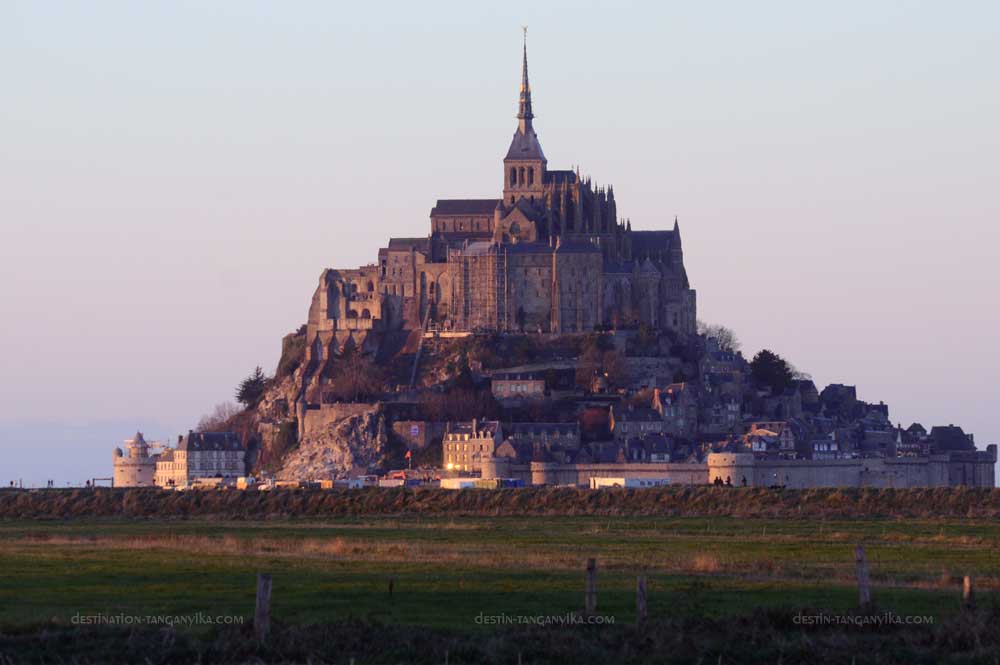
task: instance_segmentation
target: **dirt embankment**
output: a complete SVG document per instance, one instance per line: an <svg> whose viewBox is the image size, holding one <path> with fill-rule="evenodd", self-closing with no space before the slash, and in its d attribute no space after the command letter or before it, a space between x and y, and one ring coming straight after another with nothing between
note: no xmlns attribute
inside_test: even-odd
<svg viewBox="0 0 1000 665"><path fill-rule="evenodd" d="M226 519L311 518L374 515L444 515L511 516L541 515L660 516L729 516L747 518L825 519L869 517L876 518L1000 518L1000 489L958 488L898 489L833 489L787 490L699 487L677 487L635 490L622 489L595 491L581 489L540 487L508 490L461 490L378 488L359 490L279 490L263 492L228 490L171 492L154 489L0 490L0 519L143 518L184 518L209 517Z"/></svg>

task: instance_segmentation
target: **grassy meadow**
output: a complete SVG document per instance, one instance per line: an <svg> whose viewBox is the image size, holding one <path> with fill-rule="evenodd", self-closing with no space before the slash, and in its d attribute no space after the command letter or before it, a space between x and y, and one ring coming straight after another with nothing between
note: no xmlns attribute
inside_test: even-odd
<svg viewBox="0 0 1000 665"><path fill-rule="evenodd" d="M994 520L840 520L820 521L730 518L369 516L308 521L120 520L0 521L0 628L13 629L46 623L70 624L75 614L193 615L252 615L257 571L273 574L273 616L276 623L305 624L354 620L475 632L489 630L476 622L477 615L558 615L582 609L586 558L598 560L598 614L614 617L617 624L634 622L636 574L647 575L650 617L677 620L744 616L758 609L849 611L858 606L853 551L856 542L866 545L876 606L903 615L925 615L942 621L960 611L961 575L974 575L980 605L994 604L1000 587L1000 523Z"/></svg>

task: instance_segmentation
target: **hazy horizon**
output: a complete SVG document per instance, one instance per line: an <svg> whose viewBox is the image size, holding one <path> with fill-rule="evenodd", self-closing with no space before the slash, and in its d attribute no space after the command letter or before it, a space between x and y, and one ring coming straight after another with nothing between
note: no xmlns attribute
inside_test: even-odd
<svg viewBox="0 0 1000 665"><path fill-rule="evenodd" d="M221 401L232 400L236 383L259 365L273 373L283 335L303 324L321 269L372 263L389 236L424 236L435 199L497 197L501 188L501 160L516 124L522 24L527 24L535 123L551 169L579 167L599 184L613 184L619 211L637 229L669 228L678 214L699 318L735 329L747 356L769 347L812 375L819 389L830 382L856 385L861 400L889 403L892 422L963 426L981 448L1000 439L988 402L1000 382L1000 357L991 341L1000 320L998 301L1000 90L995 86L1000 5L851 2L819 7L785 1L714 9L696 5L556 3L536 7L393 4L387 7L306 3L289 6L259 2L78 5L14 1L0 6L0 68L5 84L0 132L0 340L0 451L0 485L111 476L112 449L140 428L149 438L174 439Z"/></svg>

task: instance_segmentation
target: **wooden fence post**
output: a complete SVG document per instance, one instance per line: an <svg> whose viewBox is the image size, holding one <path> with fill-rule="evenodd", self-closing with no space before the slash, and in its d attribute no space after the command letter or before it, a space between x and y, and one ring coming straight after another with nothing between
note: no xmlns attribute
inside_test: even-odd
<svg viewBox="0 0 1000 665"><path fill-rule="evenodd" d="M592 558L587 559L586 572L585 595L585 611L587 615L593 614L596 609L596 560Z"/></svg>
<svg viewBox="0 0 1000 665"><path fill-rule="evenodd" d="M975 597L973 584L973 580L971 576L965 576L963 579L963 604L966 609L974 609L975 605Z"/></svg>
<svg viewBox="0 0 1000 665"><path fill-rule="evenodd" d="M257 580L256 609L255 607L254 628L256 637L258 641L264 641L269 633L270 607L272 586L272 575L264 573L258 573Z"/></svg>
<svg viewBox="0 0 1000 665"><path fill-rule="evenodd" d="M646 578L643 574L637 577L636 598L636 623L641 624L645 622L647 618Z"/></svg>
<svg viewBox="0 0 1000 665"><path fill-rule="evenodd" d="M869 582L869 574L865 556L865 551L863 545L856 545L855 553L859 598L859 604L862 609L868 608L871 603L871 598Z"/></svg>

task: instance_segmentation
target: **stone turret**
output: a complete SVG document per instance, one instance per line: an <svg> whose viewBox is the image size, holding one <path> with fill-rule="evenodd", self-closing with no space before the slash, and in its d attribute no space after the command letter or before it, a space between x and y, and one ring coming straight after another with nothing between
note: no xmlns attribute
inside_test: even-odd
<svg viewBox="0 0 1000 665"><path fill-rule="evenodd" d="M124 453L121 447L116 447L113 452L113 487L150 487L155 485L155 476L157 456L149 454L149 447L141 432L137 432L133 438L125 441L125 448Z"/></svg>

